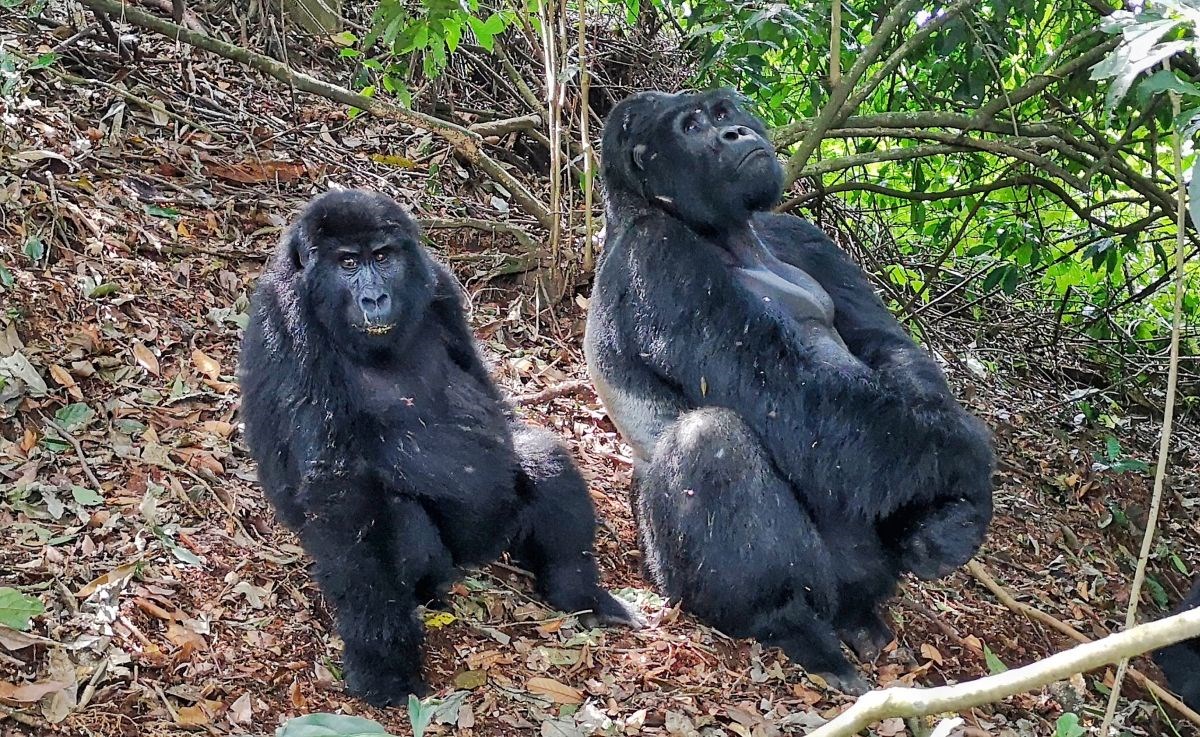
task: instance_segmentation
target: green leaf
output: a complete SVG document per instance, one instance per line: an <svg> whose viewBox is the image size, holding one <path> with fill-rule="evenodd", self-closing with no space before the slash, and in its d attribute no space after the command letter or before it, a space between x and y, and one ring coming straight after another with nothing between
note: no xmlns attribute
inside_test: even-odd
<svg viewBox="0 0 1200 737"><path fill-rule="evenodd" d="M1055 730L1054 737L1083 737L1086 733L1084 729L1080 726L1080 719L1076 714L1067 712L1061 715L1057 721Z"/></svg>
<svg viewBox="0 0 1200 737"><path fill-rule="evenodd" d="M0 286L1 286L7 289L12 288L15 282L14 278L10 270L2 263L0 263Z"/></svg>
<svg viewBox="0 0 1200 737"><path fill-rule="evenodd" d="M33 617L40 615L46 610L40 600L34 597L23 594L15 589L7 587L0 587L0 624L19 631L25 631L29 629Z"/></svg>
<svg viewBox="0 0 1200 737"><path fill-rule="evenodd" d="M379 723L365 718L325 713L317 713L292 719L276 730L276 737L392 737Z"/></svg>
<svg viewBox="0 0 1200 737"><path fill-rule="evenodd" d="M145 208L146 213L152 216L157 217L174 220L180 219L180 214L178 210L171 208L163 207L155 205L146 205Z"/></svg>
<svg viewBox="0 0 1200 737"><path fill-rule="evenodd" d="M434 712L434 708L422 702L415 696L410 694L408 698L408 715L413 732L413 737L424 737L425 730L427 729L432 719Z"/></svg>
<svg viewBox="0 0 1200 737"><path fill-rule="evenodd" d="M86 403L73 403L60 408L55 414L55 419L65 430L69 431L85 425L91 420L95 413Z"/></svg>
<svg viewBox="0 0 1200 737"><path fill-rule="evenodd" d="M990 675L994 675L1005 672L1009 669L991 650L985 643L984 648L985 661L988 667Z"/></svg>
<svg viewBox="0 0 1200 737"><path fill-rule="evenodd" d="M333 35L329 38L335 43L343 47L353 46L358 40L357 36L350 31L343 31L343 32Z"/></svg>
<svg viewBox="0 0 1200 737"><path fill-rule="evenodd" d="M1007 295L1011 295L1015 293L1018 283L1020 273L1017 267L1013 266L1009 266L1003 278L1001 285L1002 291Z"/></svg>
<svg viewBox="0 0 1200 737"><path fill-rule="evenodd" d="M47 68L51 66L57 61L58 57L56 53L50 52L39 55L30 65L29 70L35 70Z"/></svg>
<svg viewBox="0 0 1200 737"><path fill-rule="evenodd" d="M1146 94L1151 94L1172 91L1184 95L1200 97L1200 88L1196 85L1181 79L1173 72L1164 69L1154 73L1140 83L1139 89Z"/></svg>
<svg viewBox="0 0 1200 737"><path fill-rule="evenodd" d="M119 292L119 285L114 282L108 282L99 284L90 290L87 295L88 298L102 298Z"/></svg>
<svg viewBox="0 0 1200 737"><path fill-rule="evenodd" d="M1170 553L1170 560L1173 566L1183 575L1190 575L1186 565L1176 553Z"/></svg>
<svg viewBox="0 0 1200 737"><path fill-rule="evenodd" d="M1152 598L1157 606L1162 610L1170 609L1170 600L1163 586L1152 576L1147 575L1145 579L1145 584L1150 593Z"/></svg>
<svg viewBox="0 0 1200 737"><path fill-rule="evenodd" d="M1008 265L1001 265L991 270L985 278L982 286L983 292L989 292L998 284L1005 275L1006 270L1008 269Z"/></svg>
<svg viewBox="0 0 1200 737"><path fill-rule="evenodd" d="M94 490L76 485L70 489L75 502L83 506L95 506L104 503L104 497Z"/></svg>
<svg viewBox="0 0 1200 737"><path fill-rule="evenodd" d="M1121 454L1121 447L1118 439L1113 436L1107 436L1105 439L1105 448L1108 460L1114 461L1120 458Z"/></svg>
<svg viewBox="0 0 1200 737"><path fill-rule="evenodd" d="M25 254L32 262L36 263L42 260L46 251L44 242L37 235L31 235L26 238L23 250Z"/></svg>

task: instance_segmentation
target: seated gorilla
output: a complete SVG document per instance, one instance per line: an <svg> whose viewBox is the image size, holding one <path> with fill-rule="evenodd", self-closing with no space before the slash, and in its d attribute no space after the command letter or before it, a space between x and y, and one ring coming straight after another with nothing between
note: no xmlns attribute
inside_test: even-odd
<svg viewBox="0 0 1200 737"><path fill-rule="evenodd" d="M981 544L992 513L990 434L956 402L936 362L911 340L874 293L863 272L814 226L799 218L767 212L781 194L782 170L760 121L740 108L732 92L697 94L638 93L615 106L605 125L602 149L608 236L595 281L585 342L589 371L612 420L635 452L635 512L650 574L666 593L701 618L732 635L758 637L844 690L861 691L866 685L840 651L839 636L862 658L872 658L893 635L876 610L905 570L932 580L967 562Z"/></svg>
<svg viewBox="0 0 1200 737"><path fill-rule="evenodd" d="M1165 675L1168 684L1191 709L1200 710L1200 638L1194 638L1155 651L1153 658ZM1200 606L1200 578L1197 578L1189 594L1174 612L1177 614Z"/></svg>
<svg viewBox="0 0 1200 737"><path fill-rule="evenodd" d="M416 225L400 206L382 195L347 190L313 200L285 237L262 277L244 341L240 373L247 444L259 465L260 481L283 522L296 531L315 564L315 577L336 611L338 630L344 642L348 686L368 701L381 706L422 692L418 604L440 597L462 566L490 562L506 550L535 573L540 592L550 604L569 612L588 610L600 622L633 623L635 616L600 587L592 548L596 519L585 484L566 452L550 435L515 422L482 363L462 311L456 281L419 243Z"/></svg>

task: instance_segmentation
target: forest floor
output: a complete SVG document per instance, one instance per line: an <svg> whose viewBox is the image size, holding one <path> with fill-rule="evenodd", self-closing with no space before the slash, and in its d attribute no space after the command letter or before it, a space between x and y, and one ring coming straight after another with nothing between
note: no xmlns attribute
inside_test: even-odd
<svg viewBox="0 0 1200 737"><path fill-rule="evenodd" d="M495 216L495 198L431 140L308 98L295 98L229 65L163 45L148 47L137 67L123 66L111 53L88 51L88 73L114 81L119 88L65 81L55 70L31 71L6 99L0 142L0 371L9 377L0 399L0 584L37 597L45 608L26 633L0 627L0 734L141 735L270 733L288 717L317 712L356 714L377 720L397 735L412 734L406 709L376 710L343 693L339 644L296 539L272 519L238 428L237 345L253 281L287 221L306 198L334 183L382 188L427 217ZM597 544L605 584L639 605L651 624L645 630L589 630L531 598L528 579L503 564L468 573L451 598L453 616L430 616L425 672L435 695L432 732L486 735L691 734L765 735L806 731L848 704L771 649L722 636L662 602L642 578L629 508L627 455L594 395L586 388L522 405L527 420L551 428L568 441L588 481L602 521ZM1154 462L1160 419L1094 403L1099 416L1084 417L1069 391L1028 368L1017 344L989 353L949 334L937 348L964 402L995 430L1000 458L994 524L977 562L1015 597L1095 638L1119 628L1153 482L1133 461ZM1062 634L1014 614L965 569L935 583L906 582L890 610L898 638L864 673L877 684L940 685L1035 661L1072 644ZM472 322L503 386L514 395L527 395L585 378L579 342L586 308L582 297L536 313L523 291L486 278L495 253L517 247L488 235L458 229L434 233L436 252L452 262L473 297ZM1176 426L1171 479L1144 617L1162 614L1152 601L1178 600L1188 578L1177 569L1198 562L1195 504L1200 503L1200 433L1186 418ZM966 714L973 735L1050 735L1064 710L1095 723L1112 671L1102 671ZM1130 735L1188 733L1189 725L1129 683L1121 713ZM874 728L879 737L911 734L912 725L896 719ZM15 45L34 55L59 39L31 37ZM149 110L116 90L165 102ZM1134 665L1156 679L1155 666L1140 658ZM81 64L68 53L59 69Z"/></svg>

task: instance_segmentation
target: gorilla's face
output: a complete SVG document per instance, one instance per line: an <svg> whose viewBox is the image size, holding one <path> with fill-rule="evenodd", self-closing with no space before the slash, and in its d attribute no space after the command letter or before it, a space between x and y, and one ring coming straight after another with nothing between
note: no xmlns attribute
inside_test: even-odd
<svg viewBox="0 0 1200 737"><path fill-rule="evenodd" d="M304 285L300 290L315 317L338 343L370 350L402 345L408 328L418 322L431 298L434 282L433 271L418 244L416 224L396 203L381 195L357 191L331 193L312 202L293 232L293 254Z"/></svg>
<svg viewBox="0 0 1200 737"><path fill-rule="evenodd" d="M701 94L640 93L623 101L611 112L604 131L603 158L605 185L612 191L630 192L684 220L690 226L703 232L722 231L746 222L753 212L770 208L780 197L784 173L761 120L742 109L732 91L720 90Z"/></svg>

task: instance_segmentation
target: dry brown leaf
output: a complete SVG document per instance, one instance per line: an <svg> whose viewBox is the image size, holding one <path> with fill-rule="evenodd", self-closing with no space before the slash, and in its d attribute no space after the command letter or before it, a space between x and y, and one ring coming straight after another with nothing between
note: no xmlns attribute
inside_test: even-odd
<svg viewBox="0 0 1200 737"><path fill-rule="evenodd" d="M205 167L212 176L243 184L254 184L277 181L282 182L295 181L306 174L306 166L302 163L272 160L262 161L248 161L228 166L206 162Z"/></svg>
<svg viewBox="0 0 1200 737"><path fill-rule="evenodd" d="M875 730L876 734L880 737L898 737L898 735L906 734L907 730L903 719L898 717L887 719L880 723Z"/></svg>
<svg viewBox="0 0 1200 737"><path fill-rule="evenodd" d="M172 622L168 626L166 637L173 644L186 650L206 650L207 644L203 637L185 625Z"/></svg>
<svg viewBox="0 0 1200 737"><path fill-rule="evenodd" d="M144 344L139 341L135 341L132 346L132 352L138 364L155 376L160 376L160 368L158 360L150 350Z"/></svg>
<svg viewBox="0 0 1200 737"><path fill-rule="evenodd" d="M303 695L298 678L294 679L289 690L289 700L293 708L300 710L304 710L307 706L307 702Z"/></svg>
<svg viewBox="0 0 1200 737"><path fill-rule="evenodd" d="M580 704L583 700L583 695L581 691L552 679L541 677L536 677L528 680L526 684L527 691L544 696L557 703L568 704Z"/></svg>
<svg viewBox="0 0 1200 737"><path fill-rule="evenodd" d="M204 421L200 426L204 432L222 437L227 438L232 434L234 427L232 423L217 421Z"/></svg>
<svg viewBox="0 0 1200 737"><path fill-rule="evenodd" d="M251 699L248 693L244 693L237 699L233 703L230 707L230 712L228 716L229 721L235 724L250 724L253 719Z"/></svg>
<svg viewBox="0 0 1200 737"><path fill-rule="evenodd" d="M69 394L74 398L78 400L82 400L83 396L82 392L73 376L63 367L52 363L49 367L49 372L53 380L61 386L67 389Z"/></svg>
<svg viewBox="0 0 1200 737"><path fill-rule="evenodd" d="M87 584L76 593L77 598L86 598L92 594L102 586L108 585L126 578L132 575L140 563L140 561L136 561L123 564L96 578Z"/></svg>
<svg viewBox="0 0 1200 737"><path fill-rule="evenodd" d="M926 643L922 645L920 649L922 656L937 663L938 665L942 665L944 661L943 657L936 647L930 644Z"/></svg>
<svg viewBox="0 0 1200 737"><path fill-rule="evenodd" d="M198 706L184 706L177 709L177 723L183 726L202 726L210 724L210 718L203 708Z"/></svg>
<svg viewBox="0 0 1200 737"><path fill-rule="evenodd" d="M193 363L199 371L210 379L215 381L220 377L220 366L219 362L213 359L198 349L194 349L191 354L191 358Z"/></svg>
<svg viewBox="0 0 1200 737"><path fill-rule="evenodd" d="M49 681L18 685L0 681L0 701L7 701L21 703L35 703L45 696L66 688L69 684L56 681Z"/></svg>

